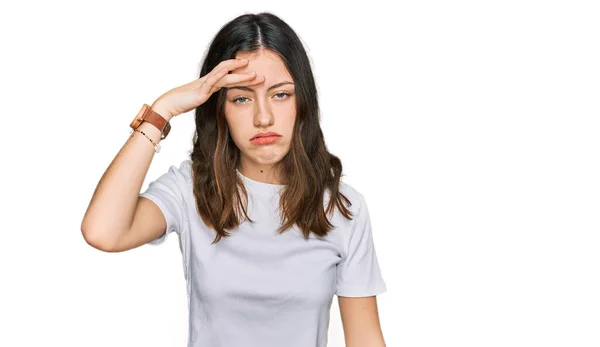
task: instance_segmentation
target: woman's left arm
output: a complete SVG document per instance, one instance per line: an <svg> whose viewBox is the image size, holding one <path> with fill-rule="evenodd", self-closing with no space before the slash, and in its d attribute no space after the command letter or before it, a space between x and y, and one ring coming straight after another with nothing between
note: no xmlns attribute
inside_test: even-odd
<svg viewBox="0 0 600 347"><path fill-rule="evenodd" d="M348 297L338 296L338 301L341 317L344 333L346 347L386 347L380 324L376 296L362 297Z"/></svg>

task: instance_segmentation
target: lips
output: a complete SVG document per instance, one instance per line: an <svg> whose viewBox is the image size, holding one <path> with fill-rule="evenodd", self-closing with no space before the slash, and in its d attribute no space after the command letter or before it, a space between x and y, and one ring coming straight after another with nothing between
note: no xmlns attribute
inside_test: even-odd
<svg viewBox="0 0 600 347"><path fill-rule="evenodd" d="M273 132L266 132L262 133L259 133L254 135L250 140L252 140L261 137L265 137L276 136L281 137L281 135L277 133Z"/></svg>

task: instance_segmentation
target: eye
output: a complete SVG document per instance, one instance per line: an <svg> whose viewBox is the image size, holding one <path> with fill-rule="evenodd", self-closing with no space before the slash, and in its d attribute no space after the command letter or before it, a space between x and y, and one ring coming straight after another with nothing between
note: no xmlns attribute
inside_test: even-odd
<svg viewBox="0 0 600 347"><path fill-rule="evenodd" d="M283 100L288 98L292 94L285 92L281 92L276 94L275 95L278 100ZM232 100L236 104L245 104L249 99L245 97L238 97Z"/></svg>
<svg viewBox="0 0 600 347"><path fill-rule="evenodd" d="M235 98L233 101L233 102L238 104L243 103L245 102L240 102L240 100L246 100L249 98L243 97L238 97L239 98Z"/></svg>
<svg viewBox="0 0 600 347"><path fill-rule="evenodd" d="M281 100L286 98L290 96L290 94L286 92L281 92L274 95L277 96L282 96L277 98Z"/></svg>

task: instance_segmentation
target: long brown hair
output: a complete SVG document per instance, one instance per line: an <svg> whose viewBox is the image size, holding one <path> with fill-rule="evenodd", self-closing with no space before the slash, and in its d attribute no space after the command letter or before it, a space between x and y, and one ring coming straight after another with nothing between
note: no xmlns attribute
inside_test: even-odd
<svg viewBox="0 0 600 347"><path fill-rule="evenodd" d="M327 218L336 206L345 218L352 219L353 213L342 203L353 204L339 190L342 168L341 159L328 152L319 122L319 111L317 91L309 60L300 40L291 27L278 17L267 12L256 14L244 14L225 24L213 39L207 52L200 71L200 76L207 74L221 61L234 58L237 52L255 52L260 49L267 49L279 55L294 80L297 112L290 149L283 159L275 165L275 172L286 181L279 200L279 204L282 226L276 231L281 233L296 224L306 240L311 234L322 237L335 227ZM230 134L224 114L224 96L227 90L223 87L195 110L196 131L191 152L193 187L197 210L205 224L217 232L213 244L231 235L229 231L241 224L242 212L246 219L252 222L247 213L248 194L236 170L239 166L241 155ZM323 209L325 191L330 192L327 210Z"/></svg>

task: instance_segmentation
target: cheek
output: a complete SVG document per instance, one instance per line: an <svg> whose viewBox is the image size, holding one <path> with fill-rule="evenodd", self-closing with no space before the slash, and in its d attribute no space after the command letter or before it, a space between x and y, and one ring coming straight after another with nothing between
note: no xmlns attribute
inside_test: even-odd
<svg viewBox="0 0 600 347"><path fill-rule="evenodd" d="M226 120L229 134L228 136L232 138L233 141L238 147L242 144L238 143L240 142L240 133L239 135L240 130L238 124L237 124L226 117Z"/></svg>
<svg viewBox="0 0 600 347"><path fill-rule="evenodd" d="M285 120L285 128L287 129L288 133L288 135L292 135L294 129L294 125L296 121L296 110L294 109L293 111L286 115Z"/></svg>
<svg viewBox="0 0 600 347"><path fill-rule="evenodd" d="M243 135L244 134L240 133L239 129L230 127L229 129L230 135L233 141L238 147L239 148L244 145L243 138L242 140Z"/></svg>
<svg viewBox="0 0 600 347"><path fill-rule="evenodd" d="M294 100L288 100L284 102L274 102L272 108L272 112L275 113L280 121L287 121L291 119L295 118L296 112L296 106Z"/></svg>
<svg viewBox="0 0 600 347"><path fill-rule="evenodd" d="M225 119L227 123L227 125L231 134L236 134L240 131L239 116L235 114L232 110L225 107L224 112L225 110Z"/></svg>

